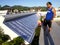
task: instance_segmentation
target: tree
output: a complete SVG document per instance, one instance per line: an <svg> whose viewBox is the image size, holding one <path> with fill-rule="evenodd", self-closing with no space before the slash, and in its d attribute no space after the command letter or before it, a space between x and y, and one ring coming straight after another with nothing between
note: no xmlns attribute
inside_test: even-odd
<svg viewBox="0 0 60 45"><path fill-rule="evenodd" d="M0 4L0 8L1 10L1 6Z"/></svg>
<svg viewBox="0 0 60 45"><path fill-rule="evenodd" d="M3 34L4 34L3 30L0 26L0 35Z"/></svg>
<svg viewBox="0 0 60 45"><path fill-rule="evenodd" d="M10 36L6 34L4 34L3 30L0 26L0 45L3 45L1 44L9 40L10 38Z"/></svg>
<svg viewBox="0 0 60 45"><path fill-rule="evenodd" d="M22 6L17 5L15 5L10 8L14 9L18 9L19 11L28 10L31 8Z"/></svg>
<svg viewBox="0 0 60 45"><path fill-rule="evenodd" d="M23 38L19 37L17 37L15 38L9 42L6 42L1 45L19 45L24 44L24 42Z"/></svg>
<svg viewBox="0 0 60 45"><path fill-rule="evenodd" d="M24 42L23 38L19 37L13 39L14 45L20 45L21 43L25 43Z"/></svg>
<svg viewBox="0 0 60 45"><path fill-rule="evenodd" d="M2 38L3 42L5 42L9 40L10 39L9 35L5 34L1 36L3 37Z"/></svg>
<svg viewBox="0 0 60 45"><path fill-rule="evenodd" d="M11 6L5 5L0 9L5 10L7 10L11 8L9 7Z"/></svg>
<svg viewBox="0 0 60 45"><path fill-rule="evenodd" d="M41 7L41 11L47 11L47 7Z"/></svg>

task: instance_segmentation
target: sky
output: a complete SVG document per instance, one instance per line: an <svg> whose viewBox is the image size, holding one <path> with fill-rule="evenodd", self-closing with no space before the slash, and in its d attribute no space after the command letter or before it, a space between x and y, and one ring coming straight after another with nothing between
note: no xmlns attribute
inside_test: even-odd
<svg viewBox="0 0 60 45"><path fill-rule="evenodd" d="M46 6L47 1L48 2L51 2L53 5L53 7L60 7L60 0L0 0L0 4L1 6L8 5L13 6L14 5L18 5L31 7L35 6L39 7L37 6Z"/></svg>

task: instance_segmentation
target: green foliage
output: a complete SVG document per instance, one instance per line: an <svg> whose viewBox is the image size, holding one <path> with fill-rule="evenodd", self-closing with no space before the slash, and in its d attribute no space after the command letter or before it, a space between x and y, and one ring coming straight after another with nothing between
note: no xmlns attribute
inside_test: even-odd
<svg viewBox="0 0 60 45"><path fill-rule="evenodd" d="M9 42L6 42L1 45L21 45L23 42L24 44L24 42L23 38L19 37L15 38Z"/></svg>
<svg viewBox="0 0 60 45"><path fill-rule="evenodd" d="M41 7L41 11L47 11L47 7Z"/></svg>
<svg viewBox="0 0 60 45"><path fill-rule="evenodd" d="M3 30L0 26L0 35L3 34L4 34Z"/></svg>
<svg viewBox="0 0 60 45"><path fill-rule="evenodd" d="M1 44L9 40L10 38L8 35L4 34L3 30L0 26L0 44Z"/></svg>
<svg viewBox="0 0 60 45"><path fill-rule="evenodd" d="M18 9L19 11L28 10L30 9L27 7L16 5L11 7L13 9Z"/></svg>
<svg viewBox="0 0 60 45"><path fill-rule="evenodd" d="M5 34L1 36L3 37L2 38L3 42L5 42L11 38L7 35Z"/></svg>
<svg viewBox="0 0 60 45"><path fill-rule="evenodd" d="M23 38L19 37L13 39L15 45L20 45L21 43L25 43L24 42Z"/></svg>
<svg viewBox="0 0 60 45"><path fill-rule="evenodd" d="M41 9L41 11L47 11L47 7L41 6L43 7L40 6L38 7L31 7L31 8L36 10L37 11L39 10L37 9Z"/></svg>
<svg viewBox="0 0 60 45"><path fill-rule="evenodd" d="M2 7L1 6L1 10L6 10L10 9L10 6L6 5Z"/></svg>
<svg viewBox="0 0 60 45"><path fill-rule="evenodd" d="M35 36L39 36L40 34L41 27L37 27L35 31Z"/></svg>
<svg viewBox="0 0 60 45"><path fill-rule="evenodd" d="M5 7L3 8L9 7L11 6L6 5L2 7Z"/></svg>
<svg viewBox="0 0 60 45"><path fill-rule="evenodd" d="M4 42L4 43L1 44L3 45L12 45L8 42Z"/></svg>
<svg viewBox="0 0 60 45"><path fill-rule="evenodd" d="M39 39L41 27L37 27L35 31L35 36L31 44L32 45L39 45Z"/></svg>
<svg viewBox="0 0 60 45"><path fill-rule="evenodd" d="M10 39L10 37L8 35L4 34L2 35L0 35L0 42L3 43Z"/></svg>
<svg viewBox="0 0 60 45"><path fill-rule="evenodd" d="M10 6L6 5L2 7L1 6L1 10L6 10L13 9L11 10L18 9L19 11L28 10L31 8L27 7L18 5Z"/></svg>
<svg viewBox="0 0 60 45"><path fill-rule="evenodd" d="M0 8L1 10L1 6L0 4Z"/></svg>
<svg viewBox="0 0 60 45"><path fill-rule="evenodd" d="M39 9L41 9L41 11L47 11L47 8L43 6L42 7L38 6L40 7L28 7L17 5L12 6L6 5L2 7L0 5L0 10L6 10L13 9L11 10L18 9L20 11L25 11L23 10L27 11L25 10L35 9L37 11Z"/></svg>

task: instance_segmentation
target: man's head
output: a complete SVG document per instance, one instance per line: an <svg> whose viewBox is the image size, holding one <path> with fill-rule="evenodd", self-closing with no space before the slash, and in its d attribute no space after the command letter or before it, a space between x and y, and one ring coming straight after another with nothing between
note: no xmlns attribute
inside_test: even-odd
<svg viewBox="0 0 60 45"><path fill-rule="evenodd" d="M47 2L46 6L47 4L47 8L48 8L52 7L52 3L51 2Z"/></svg>

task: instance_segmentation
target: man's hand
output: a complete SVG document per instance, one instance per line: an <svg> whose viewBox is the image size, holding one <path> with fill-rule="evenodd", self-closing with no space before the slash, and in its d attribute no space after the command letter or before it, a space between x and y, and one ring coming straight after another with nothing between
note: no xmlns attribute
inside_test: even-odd
<svg viewBox="0 0 60 45"><path fill-rule="evenodd" d="M54 18L53 20L50 21L53 22L54 22Z"/></svg>
<svg viewBox="0 0 60 45"><path fill-rule="evenodd" d="M53 22L53 20L50 21Z"/></svg>
<svg viewBox="0 0 60 45"><path fill-rule="evenodd" d="M38 20L38 26L41 26L41 22L42 21Z"/></svg>

